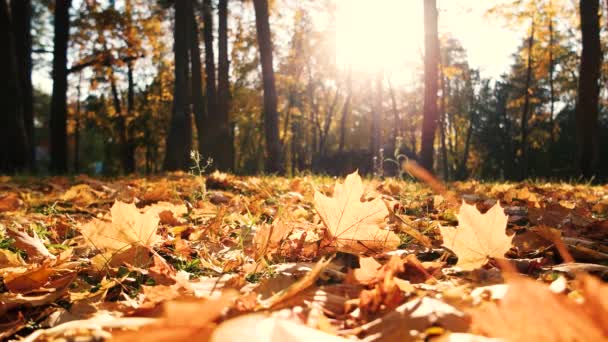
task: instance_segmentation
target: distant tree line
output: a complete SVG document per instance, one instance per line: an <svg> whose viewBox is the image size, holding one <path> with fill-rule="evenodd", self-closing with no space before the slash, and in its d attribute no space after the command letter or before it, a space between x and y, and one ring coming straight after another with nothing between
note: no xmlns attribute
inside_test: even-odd
<svg viewBox="0 0 608 342"><path fill-rule="evenodd" d="M314 1L142 0L105 1L37 0L0 1L0 33L2 90L0 94L0 171L60 174L86 172L112 174L148 173L189 169L192 165L191 151L213 160L211 168L229 172L293 174L304 171L339 174L355 169L379 175L397 175L397 167L391 160L415 159L448 181L472 177L484 179L568 178L605 179L608 174L608 158L599 157L608 150L608 62L602 57L608 44L600 16L608 11L600 0L582 0L577 4L563 0L525 0L497 6L487 14L515 27L529 28L514 56L510 70L497 79L484 78L472 67L458 38L438 30L441 19L435 0L424 0L424 56L410 84L401 84L388 73L359 74L337 64L328 46L335 28L331 20L321 26L312 19L319 13L335 14L335 6L331 0ZM32 76L35 71L51 73L52 83L50 95L32 86Z"/></svg>

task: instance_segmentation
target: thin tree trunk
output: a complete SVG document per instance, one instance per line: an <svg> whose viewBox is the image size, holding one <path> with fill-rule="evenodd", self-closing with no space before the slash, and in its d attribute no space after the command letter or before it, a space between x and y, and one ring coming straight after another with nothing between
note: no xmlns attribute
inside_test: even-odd
<svg viewBox="0 0 608 342"><path fill-rule="evenodd" d="M81 95L81 91L82 73L79 73L78 83L77 88L77 92L75 120L74 141L74 149L73 156L74 154L73 165L74 173L78 174L80 170L79 168L80 162L80 130L81 122L80 124L81 112L81 104L80 99Z"/></svg>
<svg viewBox="0 0 608 342"><path fill-rule="evenodd" d="M399 154L399 151L396 151L397 147L397 141L400 136L400 127L399 123L400 123L395 93L391 82L389 77L388 79L388 88L391 99L392 108L393 116L393 122L391 142L391 148L390 152L392 155Z"/></svg>
<svg viewBox="0 0 608 342"><path fill-rule="evenodd" d="M126 117L124 121L125 127L125 144L123 147L123 169L126 174L130 174L136 172L136 159L135 155L136 151L136 143L134 140L134 124L127 125ZM135 115L134 110L135 106L134 101L134 91L133 62L129 61L127 64L128 88L127 93L127 117L131 118Z"/></svg>
<svg viewBox="0 0 608 342"><path fill-rule="evenodd" d="M228 0L219 0L218 7L218 97L219 139L222 143L218 145L219 159L219 165L222 170L233 170L234 166L234 148L233 135L231 130L229 113L230 109L229 101L230 97L229 71L228 48Z"/></svg>
<svg viewBox="0 0 608 342"><path fill-rule="evenodd" d="M467 165L468 160L473 129L474 129L475 112L473 111L471 114L469 125L466 135L462 158L459 167L458 174L458 178L461 180L466 178L467 174L466 163Z"/></svg>
<svg viewBox="0 0 608 342"><path fill-rule="evenodd" d="M29 148L28 161L31 170L35 170L35 144L34 133L33 110L33 90L31 77L32 73L32 59L31 55L32 49L31 22L32 7L31 6L31 0L10 0L13 29L16 51L17 67L20 86L21 101L23 105L23 117L25 129L27 136L27 144Z"/></svg>
<svg viewBox="0 0 608 342"><path fill-rule="evenodd" d="M204 138L205 145L204 148L205 152L213 158L216 167L218 163L220 158L218 151L219 144L225 143L219 141L219 136L218 132L220 121L217 104L218 97L217 96L216 75L213 30L213 9L211 0L203 0L202 5L203 29L203 35L205 50L205 80L206 94L205 98L207 103L206 107L207 111L208 136Z"/></svg>
<svg viewBox="0 0 608 342"><path fill-rule="evenodd" d="M52 73L53 83L51 102L50 125L50 168L51 172L59 174L66 173L68 169L67 158L68 153L67 136L67 53L70 25L69 11L71 4L71 0L55 0L54 38L53 69Z"/></svg>
<svg viewBox="0 0 608 342"><path fill-rule="evenodd" d="M521 154L520 175L520 179L526 179L528 175L528 144L527 140L528 136L528 125L530 105L530 100L532 89L531 89L533 61L532 56L532 51L534 42L535 26L535 19L533 14L529 39L528 40L528 51L527 62L526 81L524 103L521 119Z"/></svg>
<svg viewBox="0 0 608 342"><path fill-rule="evenodd" d="M549 76L550 98L550 117L549 115L550 123L550 135L551 139L550 152L552 152L553 146L555 142L555 124L554 120L555 104L554 76L554 38L553 19L552 15L549 19ZM550 5L551 7L551 0Z"/></svg>
<svg viewBox="0 0 608 342"><path fill-rule="evenodd" d="M269 21L268 0L254 0L254 5L256 21L256 26L257 38L259 46L264 89L264 119L266 146L266 159L265 168L267 172L283 174L283 169L281 159L281 148L279 140L277 97L275 85L275 79L273 67L272 45Z"/></svg>
<svg viewBox="0 0 608 342"><path fill-rule="evenodd" d="M175 56L175 83L174 88L173 111L170 124L168 136L166 142L166 152L164 166L165 170L186 170L189 165L189 156L192 140L191 115L188 104L188 96L187 92L189 79L188 78L188 30L189 20L186 1L175 1L175 8L174 52Z"/></svg>
<svg viewBox="0 0 608 342"><path fill-rule="evenodd" d="M382 96L382 83L383 77L380 71L376 76L376 95L372 90L372 100L371 98L372 108L371 136L370 147L370 152L373 157L377 156L381 147L381 138Z"/></svg>
<svg viewBox="0 0 608 342"><path fill-rule="evenodd" d="M188 34L189 41L188 45L191 67L191 91L192 95L191 99L197 133L198 151L201 156L208 156L209 151L205 149L205 141L209 139L208 134L209 127L205 127L208 125L205 98L203 94L201 55L199 44L198 27L195 14L191 2L188 2L189 30Z"/></svg>
<svg viewBox="0 0 608 342"><path fill-rule="evenodd" d="M600 41L599 6L599 0L580 0L580 14L582 37L582 51L580 67L580 78L578 84L578 97L576 107L576 124L578 151L578 164L580 173L587 179L597 174L597 165L599 161L599 144L598 119L599 84L602 54Z"/></svg>
<svg viewBox="0 0 608 342"><path fill-rule="evenodd" d="M342 109L342 113L340 121L340 125L339 148L339 153L342 154L344 150L345 145L346 127L348 117L350 110L350 105L352 93L352 80L351 69L349 68L347 79L347 96L344 105Z"/></svg>
<svg viewBox="0 0 608 342"><path fill-rule="evenodd" d="M447 149L446 142L446 136L445 132L446 128L447 104L447 96L448 96L446 84L446 79L442 66L440 74L441 87L442 91L441 90L440 115L440 128L441 150L443 171L443 175L445 180L449 180L450 178Z"/></svg>
<svg viewBox="0 0 608 342"><path fill-rule="evenodd" d="M436 0L424 0L425 51L424 67L425 83L422 135L422 143L420 156L421 160L421 165L428 170L433 170L434 148L434 143L438 117L437 108L438 72L439 49L438 32L438 13L436 4Z"/></svg>

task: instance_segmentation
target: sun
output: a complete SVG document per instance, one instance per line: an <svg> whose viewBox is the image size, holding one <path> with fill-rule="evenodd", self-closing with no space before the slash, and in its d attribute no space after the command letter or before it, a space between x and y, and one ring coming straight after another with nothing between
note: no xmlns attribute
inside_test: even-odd
<svg viewBox="0 0 608 342"><path fill-rule="evenodd" d="M354 73L368 74L382 72L390 74L410 70L422 60L423 24L423 14L422 1L404 0L336 0L336 61L340 67L346 69L351 68Z"/></svg>

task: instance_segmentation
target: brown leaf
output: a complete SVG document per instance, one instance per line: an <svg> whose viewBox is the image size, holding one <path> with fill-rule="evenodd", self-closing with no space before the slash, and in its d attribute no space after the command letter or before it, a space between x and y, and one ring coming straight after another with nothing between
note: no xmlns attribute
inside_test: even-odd
<svg viewBox="0 0 608 342"><path fill-rule="evenodd" d="M6 212L15 211L19 209L23 206L23 202L20 198L19 193L10 192L0 196L0 212Z"/></svg>
<svg viewBox="0 0 608 342"><path fill-rule="evenodd" d="M393 250L399 245L400 241L395 233L379 228L389 213L382 200L378 198L368 202L361 202L361 198L364 192L364 186L359 174L355 172L347 176L344 184L336 182L332 198L328 197L315 190L314 199L315 207L333 240L337 249L344 252L359 254L371 252L379 252Z"/></svg>
<svg viewBox="0 0 608 342"><path fill-rule="evenodd" d="M605 299L608 295L608 285L600 284L596 279L584 278L583 284L585 303L580 304L564 295L554 293L544 284L524 277L512 274L508 278L509 288L505 296L498 304L490 303L483 307L472 311L473 321L473 331L492 337L500 337L513 341L605 341L608 337L608 327L606 317L608 317L608 304Z"/></svg>
<svg viewBox="0 0 608 342"><path fill-rule="evenodd" d="M57 258L52 254L50 253L38 236L35 231L33 236L29 236L27 233L9 228L7 231L8 235L15 239L15 247L21 249L26 252L30 261L37 262L45 260L54 260Z"/></svg>
<svg viewBox="0 0 608 342"><path fill-rule="evenodd" d="M106 195L102 192L92 189L88 184L80 184L73 186L69 189L62 195L61 200L65 202L70 202L78 206L83 207L87 207L101 200Z"/></svg>
<svg viewBox="0 0 608 342"><path fill-rule="evenodd" d="M105 220L95 219L81 226L80 230L90 244L99 249L111 252L117 252L136 245L148 247L155 245L162 238L156 233L159 221L158 215L152 210L145 213L141 214L134 204L129 204L118 201L116 201L110 210L111 222Z"/></svg>
<svg viewBox="0 0 608 342"><path fill-rule="evenodd" d="M502 258L507 251L511 248L512 237L506 235L506 229L508 217L504 213L498 202L486 214L481 214L474 205L470 205L464 202L463 203L457 215L459 224L458 228L450 227L439 227L444 241L443 246L453 251L458 257L458 262L456 266L460 267L464 270L472 270L485 264L489 258Z"/></svg>

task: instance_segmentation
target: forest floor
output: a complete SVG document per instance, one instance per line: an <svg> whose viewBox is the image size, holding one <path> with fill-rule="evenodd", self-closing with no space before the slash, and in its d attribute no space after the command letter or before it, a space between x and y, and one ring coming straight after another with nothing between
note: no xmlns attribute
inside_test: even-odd
<svg viewBox="0 0 608 342"><path fill-rule="evenodd" d="M345 180L311 176L290 178L270 177L240 177L218 173L202 176L174 172L163 177L99 179L84 176L43 178L7 177L0 178L0 340L24 338L28 341L68 340L223 341L340 341L351 339L402 341L433 339L448 341L576 341L608 340L608 284L603 282L608 276L608 186L532 183L482 183L474 181L447 184L447 189L431 184L439 194L423 183L390 180L361 180L355 173Z"/></svg>

